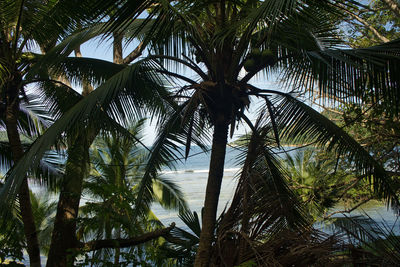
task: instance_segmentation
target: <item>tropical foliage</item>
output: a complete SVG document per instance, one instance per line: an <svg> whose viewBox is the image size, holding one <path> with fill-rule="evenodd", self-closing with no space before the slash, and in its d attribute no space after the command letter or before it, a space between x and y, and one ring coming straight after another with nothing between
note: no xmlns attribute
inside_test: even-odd
<svg viewBox="0 0 400 267"><path fill-rule="evenodd" d="M334 10L335 4L330 2L266 1L249 1L234 3L222 1L204 2L181 1L177 3L158 3L150 14L156 18L151 30L151 36L155 36L153 49L155 54L148 58L166 69L161 72L181 80L187 84L176 90L176 97L181 100L181 119L190 129L186 138L187 148L189 149L192 136L204 125L212 126L214 134L210 170L205 202L202 233L196 262L197 266L208 265L216 216L216 210L221 183L225 150L229 128L232 135L237 121L249 122L244 112L251 102L251 95L265 99L265 107L275 130L275 135L278 139L279 126L288 128L282 135L294 139L316 139L321 145L330 140L330 149L336 146L339 153L349 153L356 161L359 169L374 169L375 188L377 192L386 196L394 195L381 186L390 183L389 179L376 174L383 172L362 149L355 144L348 135L344 134L291 95L277 91L257 88L247 83L253 76L262 71L267 76L279 72L289 88L314 87L317 83L321 94L331 99L342 93L343 96L365 98L365 94L361 92L361 87L370 86L375 88L375 93L380 94L376 89L386 87L373 77L368 78L359 76L362 72L355 71L361 63L373 64L368 68L380 72L371 61L366 61L362 54L367 53L370 60L375 51L384 51L386 46L398 47L394 43L359 51L338 49L339 39L332 18L337 17ZM183 65L198 76L198 80L190 79L174 71L175 65ZM247 73L243 76L239 75L243 66ZM345 80L358 81L353 83L341 83ZM204 70L194 62L202 63Z"/></svg>
<svg viewBox="0 0 400 267"><path fill-rule="evenodd" d="M160 228L162 224L152 212L149 206L142 203L142 207L135 207L138 190L138 184L143 173L146 150L139 147L141 132L143 128L143 120L128 129L136 139L127 139L117 134L105 134L97 139L92 146L90 158L92 163L92 168L89 176L84 184L84 194L88 199L81 209L81 216L77 232L81 240L102 239L110 239L131 238ZM133 259L136 264L151 264L151 249L157 246L157 241L152 243L122 251L118 248L113 248L114 252L104 249L95 251L88 262L102 260L96 264L104 265L110 258L114 258L114 265L122 264L121 260L128 256L129 261L125 260L125 264L131 264ZM153 181L154 190L153 197L163 207L182 211L186 209L186 204L183 198L183 194L175 184L159 175ZM135 261L131 255L139 255Z"/></svg>
<svg viewBox="0 0 400 267"><path fill-rule="evenodd" d="M346 30L349 37L349 42L352 47L366 47L386 42L399 38L399 15L398 11L400 6L398 2L389 0L382 1L376 0L372 0L358 5L354 5L351 10L345 11L347 17L345 30Z"/></svg>
<svg viewBox="0 0 400 267"><path fill-rule="evenodd" d="M87 258L93 263L108 262L118 265L121 253L135 263L158 262L175 256L175 263L199 266L242 266L272 262L284 265L319 265L346 263L350 258L342 255L336 238L329 238L312 228L308 207L303 202L313 202L312 206L330 207L332 198L339 197L334 185L346 176L328 171L321 173L322 166L307 166L307 171L290 176L273 152L282 143L309 143L333 154L351 167L351 172L372 188L374 195L385 200L387 204L398 204L396 182L379 162L344 130L308 105L305 96L329 101L333 104L366 103L376 106L396 125L400 107L399 39L391 39L372 47L348 48L349 39L340 34L341 23L363 6L355 1L283 0L249 1L149 1L58 1L22 0L1 2L0 74L2 118L15 164L6 175L0 198L4 212L11 218L17 210L13 204L17 193L31 266L40 266L39 245L26 176L29 170L37 169L46 153L55 149L68 151L64 172L58 184L60 193L49 251L48 266L73 264L77 254L98 251ZM185 213L180 217L193 228L191 233L175 229L175 225L158 229L155 218L149 215L151 204L155 199L165 206L185 208L180 193L171 182L158 175L163 166L172 167L175 161L188 157L192 143L204 149L211 143L211 157L201 226L195 213ZM218 220L217 209L223 175L226 146L239 124L246 124L252 133L242 144L245 151L236 192L229 207ZM20 115L24 102L29 103L26 90L30 83L36 83L42 107L54 123L25 150L19 136L28 125L36 135L45 125L34 124ZM80 44L97 36L113 39L113 62L81 57ZM134 132L129 132L129 125L146 116L153 118L158 128L157 138L150 148L143 146ZM167 257L157 260L157 252L142 243L149 241L158 244L160 236L168 241L163 247ZM257 77L264 80L276 78L281 81L274 90L251 84L251 79ZM95 200L82 207L86 215L78 218L81 196L85 192ZM140 43L127 57L123 57L123 44L135 41ZM303 187L297 194L291 190L297 180L313 186L312 190ZM256 115L247 113L257 98L262 100ZM82 87L82 95L72 90L75 85ZM35 45L39 47L43 55L33 54ZM324 196L316 191L328 188ZM289 164L302 166L289 159ZM290 242L288 235L297 235ZM396 2L392 11L397 15ZM314 179L307 178L318 171ZM183 154L178 146L185 146ZM69 56L74 51L77 57Z"/></svg>
<svg viewBox="0 0 400 267"><path fill-rule="evenodd" d="M344 159L336 158L332 153L320 152L316 149L308 148L304 148L285 155L283 164L289 173L290 178L289 183L291 189L297 193L307 207L308 213L319 219L329 216L329 210L338 205L342 205L349 211L352 207L361 205L372 199L377 198L374 194L369 183L362 179L362 177L351 171L355 168Z"/></svg>

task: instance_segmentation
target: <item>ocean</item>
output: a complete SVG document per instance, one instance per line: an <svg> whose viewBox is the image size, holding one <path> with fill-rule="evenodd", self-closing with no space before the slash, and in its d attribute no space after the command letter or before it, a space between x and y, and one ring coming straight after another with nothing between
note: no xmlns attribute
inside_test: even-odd
<svg viewBox="0 0 400 267"><path fill-rule="evenodd" d="M200 216L200 213L204 203L205 193L209 169L209 165L211 152L205 153L198 147L192 147L188 158L177 163L174 170L166 169L162 171L161 175L175 182L180 188L184 194L189 208L192 211L196 211ZM234 193L237 181L236 178L240 170L242 154L239 148L227 146L224 172L218 208L218 214L220 214L229 203ZM179 220L177 211L164 210L160 205L154 203L152 210L161 221L163 224L168 225L174 221L179 227L184 227L183 223Z"/></svg>

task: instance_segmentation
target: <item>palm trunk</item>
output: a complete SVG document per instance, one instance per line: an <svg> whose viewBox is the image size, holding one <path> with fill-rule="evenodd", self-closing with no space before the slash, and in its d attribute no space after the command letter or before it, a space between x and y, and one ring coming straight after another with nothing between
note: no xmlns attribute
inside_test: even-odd
<svg viewBox="0 0 400 267"><path fill-rule="evenodd" d="M82 84L82 96L86 96L95 89L93 87L91 84L87 79L83 79ZM74 51L75 53L75 57L77 57L81 58L82 56L81 50L79 45Z"/></svg>
<svg viewBox="0 0 400 267"><path fill-rule="evenodd" d="M83 185L83 181L87 174L88 169L89 151L89 147L97 134L97 132L89 129L85 134L79 134L74 138L70 138L71 141L68 150L68 157L65 174L63 178L63 182L59 198L56 216L52 236L48 258L46 266L72 266L75 258L75 251L79 248L79 243L76 237L76 221L78 214L80 201ZM82 96L86 96L93 91L93 87L88 80L84 80L83 85ZM83 57L79 47L75 49L75 57Z"/></svg>
<svg viewBox="0 0 400 267"><path fill-rule="evenodd" d="M75 250L79 248L79 243L76 237L76 220L78 215L79 205L83 185L83 181L88 171L89 147L97 135L98 132L89 129L86 134L80 134L74 139L75 143L68 151L68 159L62 187L58 203L57 212L55 220L49 254L46 267L61 266L69 266L73 264L75 257ZM115 34L113 53L114 63L122 63L122 42L123 36L119 34ZM93 91L93 86L88 82L84 80L82 95L85 96ZM77 58L82 56L79 48L75 50Z"/></svg>
<svg viewBox="0 0 400 267"><path fill-rule="evenodd" d="M122 43L123 39L123 34L115 32L114 34L113 32L113 62L117 64L123 64L123 47Z"/></svg>
<svg viewBox="0 0 400 267"><path fill-rule="evenodd" d="M32 208L30 200L29 189L27 179L25 176L19 189L19 200L21 212L21 215L24 227L24 231L27 242L27 250L29 257L30 265L35 267L41 265L40 258L40 251L37 234L36 228L33 215ZM7 106L6 113L6 125L7 133L13 157L14 164L20 160L24 154L17 126L17 118L19 111L18 103L14 102Z"/></svg>
<svg viewBox="0 0 400 267"><path fill-rule="evenodd" d="M214 239L214 230L215 226L217 209L223 174L228 132L228 121L225 116L219 115L215 121L213 139L211 156L208 179L207 183L203 214L202 215L202 229L200 237L199 246L196 257L194 266L199 267L208 266L210 261L212 243Z"/></svg>
<svg viewBox="0 0 400 267"><path fill-rule="evenodd" d="M59 266L72 266L75 257L74 250L79 247L78 241L76 238L76 221L78 214L79 204L81 196L83 180L88 170L88 151L87 136L79 134L74 143L68 150L68 159L62 186L59 198L56 217L55 218L54 227L47 264L48 267Z"/></svg>

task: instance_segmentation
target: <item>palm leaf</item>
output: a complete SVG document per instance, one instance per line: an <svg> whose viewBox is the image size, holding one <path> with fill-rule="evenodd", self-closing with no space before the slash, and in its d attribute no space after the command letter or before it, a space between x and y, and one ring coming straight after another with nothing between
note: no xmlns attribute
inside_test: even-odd
<svg viewBox="0 0 400 267"><path fill-rule="evenodd" d="M8 175L6 183L1 192L1 197L3 201L10 196L14 195L25 173L30 167L38 164L43 154L53 145L63 132L68 131L80 124L86 123L88 119L94 127L100 128L105 127L104 122L99 124L104 116L104 111L110 112L108 115L118 120L123 120L125 117L118 115L124 113L117 107L122 107L126 110L134 109L135 114L140 115L145 104L150 111L153 107L165 103L160 98L166 95L159 83L159 80L152 72L138 64L134 64L125 68L125 69L115 75L89 95L80 101L51 126L43 135L34 142L29 150ZM112 112L112 108L121 113Z"/></svg>
<svg viewBox="0 0 400 267"><path fill-rule="evenodd" d="M187 133L189 130L187 124L182 125L184 111L187 106L187 103L183 103L178 106L171 108L169 112L165 114L165 122L160 126L158 135L145 162L146 163L143 176L141 179L139 187L138 201L137 206L143 201L150 204L152 191L151 183L163 166L170 168L174 168L174 163L184 159L184 152L180 147L186 144ZM203 137L207 138L207 130L198 126L199 122L197 120L196 125L191 125L198 130L198 135L192 137L192 141L205 151L206 147L202 138Z"/></svg>
<svg viewBox="0 0 400 267"><path fill-rule="evenodd" d="M370 99L375 103L379 103L387 110L389 114L398 114L399 110L399 98L400 92L398 79L399 75L397 66L400 59L400 40L396 40L385 44L368 48L358 49L328 49L309 51L304 51L303 55L296 53L290 63L290 67L286 68L282 78L289 84L295 88L314 88L318 86L317 90L322 98L331 99L336 102L341 101L345 102L356 101L354 102Z"/></svg>
<svg viewBox="0 0 400 267"><path fill-rule="evenodd" d="M190 231L177 227L173 228L168 237L166 237L167 242L162 245L161 250L165 252L168 258L176 259L177 261L176 266L192 266L194 261L195 252L196 252L199 241L200 233L201 231L200 220L196 212L191 212L189 210L179 214L179 218L183 221L185 225Z"/></svg>
<svg viewBox="0 0 400 267"><path fill-rule="evenodd" d="M372 218L365 214L364 216L352 216L350 217L346 216L333 218L332 224L329 229L331 229L344 231L348 237L348 242L363 252L369 263L373 263L381 265L397 265L400 261L400 256L398 252L400 248L400 241L399 236L395 234L394 230L397 220L394 225L390 226L385 222L381 223L376 222Z"/></svg>
<svg viewBox="0 0 400 267"><path fill-rule="evenodd" d="M165 208L183 210L187 210L187 206L184 198L184 194L176 184L170 180L161 176L154 179L153 190L155 194L157 200L161 205L161 206Z"/></svg>
<svg viewBox="0 0 400 267"><path fill-rule="evenodd" d="M274 143L274 137L273 128L270 121L261 114L253 128L253 132L245 145L244 160L236 191L229 209L222 215L216 230L217 236L216 244L213 248L221 261L225 261L228 264L239 264L246 260L262 258L272 252L266 248L272 248L277 241L289 232L309 232L310 221L304 210L302 203L290 189L288 185L289 176L276 158L271 148Z"/></svg>
<svg viewBox="0 0 400 267"><path fill-rule="evenodd" d="M389 204L397 205L398 201L396 196L393 190L394 186L390 178L386 173L384 168L359 144L342 129L324 116L294 97L290 94L269 90L263 92L276 93L280 101L277 105L277 116L280 116L277 120L281 128L281 138L287 140L291 140L295 143L313 143L327 150L333 150L339 155L346 155L349 161L353 162L359 172L367 178L374 187L374 191L388 201Z"/></svg>

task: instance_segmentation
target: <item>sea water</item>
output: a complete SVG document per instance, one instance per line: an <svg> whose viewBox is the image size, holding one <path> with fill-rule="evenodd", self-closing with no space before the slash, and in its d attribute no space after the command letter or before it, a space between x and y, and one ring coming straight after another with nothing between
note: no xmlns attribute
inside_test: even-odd
<svg viewBox="0 0 400 267"><path fill-rule="evenodd" d="M204 152L198 147L192 147L189 156L186 160L183 159L175 165L175 169L164 169L161 174L164 177L169 179L179 186L184 195L189 208L192 212L195 211L200 215L204 203L206 187L209 170L210 157L211 153L209 152ZM228 146L226 153L224 171L218 208L218 215L226 208L233 196L235 190L240 169L244 156L243 151L236 147L232 147ZM175 222L180 227L184 227L183 223L178 218L178 212L164 209L157 204L153 204L152 210L161 221L166 225Z"/></svg>

